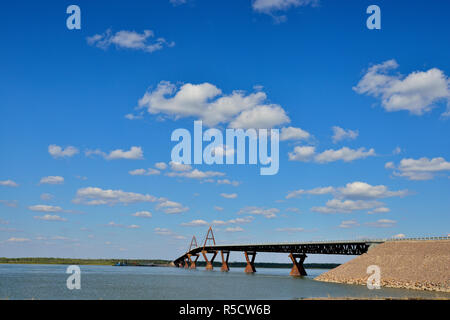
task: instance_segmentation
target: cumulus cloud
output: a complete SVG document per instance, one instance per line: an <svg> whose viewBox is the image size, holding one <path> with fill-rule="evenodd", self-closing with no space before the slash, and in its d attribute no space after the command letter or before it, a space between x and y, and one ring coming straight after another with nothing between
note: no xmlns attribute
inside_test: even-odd
<svg viewBox="0 0 450 320"><path fill-rule="evenodd" d="M311 136L308 132L301 129L302 128L290 127L284 127L281 129L280 140L280 141L295 140L305 140L310 138Z"/></svg>
<svg viewBox="0 0 450 320"><path fill-rule="evenodd" d="M345 187L339 188L339 192L342 197L349 199L377 199L391 197L400 197L408 195L408 190L391 191L390 192L386 186L382 185L373 186L367 183L356 181L358 182L348 183Z"/></svg>
<svg viewBox="0 0 450 320"><path fill-rule="evenodd" d="M159 162L155 164L155 167L160 170L164 170L168 167L166 163L164 162Z"/></svg>
<svg viewBox="0 0 450 320"><path fill-rule="evenodd" d="M181 118L192 117L203 121L203 124L210 127L222 124L227 124L233 128L271 128L289 122L290 120L283 108L275 104L268 103L266 94L261 91L248 94L242 91L237 90L229 94L223 94L221 90L214 85L209 83L194 84L188 83L178 86L166 81L161 81L154 90L147 91L138 103L138 107L147 109L149 114L171 117L176 120Z"/></svg>
<svg viewBox="0 0 450 320"><path fill-rule="evenodd" d="M353 89L360 94L364 94L381 99L381 105L386 111L391 112L404 110L409 112L414 115L422 115L430 110L441 101L447 103L447 110L442 116L450 116L450 80L441 69L433 68L426 71L415 71L406 76L399 74L388 74L392 71L398 68L397 62L392 59L376 65L371 66L363 77Z"/></svg>
<svg viewBox="0 0 450 320"><path fill-rule="evenodd" d="M231 185L237 187L235 186L239 186L240 182L236 181L232 181L228 179L218 179L217 182L217 184L226 184Z"/></svg>
<svg viewBox="0 0 450 320"><path fill-rule="evenodd" d="M304 232L305 230L306 229L299 227L289 227L285 228L277 228L276 231L279 232L285 232L289 233Z"/></svg>
<svg viewBox="0 0 450 320"><path fill-rule="evenodd" d="M365 224L368 226L379 228L387 228L395 226L397 222L395 220L385 219L380 219L374 222L369 222Z"/></svg>
<svg viewBox="0 0 450 320"><path fill-rule="evenodd" d="M207 226L208 224L208 222L204 220L198 219L197 220L193 220L189 222L180 224L183 226L195 227L198 226Z"/></svg>
<svg viewBox="0 0 450 320"><path fill-rule="evenodd" d="M167 214L177 214L188 211L190 209L187 207L185 207L180 203L162 198L163 199L159 199L159 203L156 208L156 209L164 212Z"/></svg>
<svg viewBox="0 0 450 320"><path fill-rule="evenodd" d="M345 220L344 222L343 220L339 226L339 228L349 228L356 227L360 225L356 220Z"/></svg>
<svg viewBox="0 0 450 320"><path fill-rule="evenodd" d="M38 220L49 221L67 221L67 219L65 218L63 218L57 215L53 215L47 214L43 216L34 216L34 218Z"/></svg>
<svg viewBox="0 0 450 320"><path fill-rule="evenodd" d="M131 224L133 225L128 225L118 224L112 221L110 222L105 226L115 227L131 229L137 229L141 227L139 225Z"/></svg>
<svg viewBox="0 0 450 320"><path fill-rule="evenodd" d="M70 146L65 147L67 148L63 148L57 145L49 145L48 150L49 153L52 157L57 158L71 157L79 153L79 151L76 147Z"/></svg>
<svg viewBox="0 0 450 320"><path fill-rule="evenodd" d="M108 160L126 159L131 160L139 160L143 159L143 152L141 147L133 146L127 151L125 151L121 149L117 149L110 152L109 154L102 151L98 149L94 150L86 150L85 153L86 156L95 155L99 155Z"/></svg>
<svg viewBox="0 0 450 320"><path fill-rule="evenodd" d="M112 190L110 189L106 190L96 187L88 187L86 188L82 188L77 190L76 196L73 202L78 204L93 205L106 205L104 204L113 205L118 203L127 204L141 202L156 202L158 199L152 195L129 192L125 192L121 190Z"/></svg>
<svg viewBox="0 0 450 320"><path fill-rule="evenodd" d="M322 207L315 207L311 208L311 211L322 213L350 213L354 211L369 210L378 207L383 206L383 203L378 201L372 200L348 200L332 199L327 201L326 205Z"/></svg>
<svg viewBox="0 0 450 320"><path fill-rule="evenodd" d="M227 199L233 199L237 198L238 194L237 196L237 193L230 193L232 194L226 193L221 193L220 196Z"/></svg>
<svg viewBox="0 0 450 320"><path fill-rule="evenodd" d="M96 34L87 38L88 44L106 50L112 45L116 46L116 48L121 48L133 50L139 50L150 53L163 49L165 47L172 47L176 44L172 41L170 42L163 38L162 37L156 38L154 32L150 30L144 30L143 33L132 31L123 30L113 33L111 29L107 29L103 34Z"/></svg>
<svg viewBox="0 0 450 320"><path fill-rule="evenodd" d="M225 232L242 232L245 230L241 227L237 226L235 227L227 227L225 230Z"/></svg>
<svg viewBox="0 0 450 320"><path fill-rule="evenodd" d="M386 213L390 212L390 209L386 207L378 207L380 208L376 208L368 212L368 214L385 213Z"/></svg>
<svg viewBox="0 0 450 320"><path fill-rule="evenodd" d="M333 126L333 134L332 139L334 143L336 143L340 141L348 139L349 140L353 140L357 138L359 134L360 133L356 130L344 129L338 126Z"/></svg>
<svg viewBox="0 0 450 320"><path fill-rule="evenodd" d="M404 235L406 234L399 233L401 234L397 234L392 237L394 238L399 239L407 237Z"/></svg>
<svg viewBox="0 0 450 320"><path fill-rule="evenodd" d="M366 158L370 156L375 156L375 150L372 148L368 150L364 148L360 148L356 150L346 147L337 150L331 149L324 151L320 153L316 153L315 146L296 146L293 151L288 153L289 159L291 161L300 161L304 162L313 161L319 163L327 163L341 160L345 162L350 162L355 160L360 159Z"/></svg>
<svg viewBox="0 0 450 320"><path fill-rule="evenodd" d="M129 174L132 175L144 175L148 176L153 175L159 175L161 172L159 170L152 168L148 168L150 169L137 169L129 171Z"/></svg>
<svg viewBox="0 0 450 320"><path fill-rule="evenodd" d="M159 227L154 229L155 234L157 234L163 236L169 236L176 240L184 240L187 238L185 237L177 234L171 230L166 228L159 228Z"/></svg>
<svg viewBox="0 0 450 320"><path fill-rule="evenodd" d="M271 219L276 217L276 214L280 212L280 210L276 208L268 208L252 206L248 206L243 208L237 213L240 214L247 214L258 215L262 215L267 218Z"/></svg>
<svg viewBox="0 0 450 320"><path fill-rule="evenodd" d="M151 218L152 216L152 214L148 211L139 211L131 215L136 217Z"/></svg>
<svg viewBox="0 0 450 320"><path fill-rule="evenodd" d="M27 242L31 241L31 240L27 238L22 238L12 237L8 239L7 238L6 242L18 243L23 242Z"/></svg>
<svg viewBox="0 0 450 320"><path fill-rule="evenodd" d="M397 168L394 163L390 162L386 163L385 168L388 169L394 169L393 174L396 176L404 177L410 180L429 180L434 178L436 174L442 173L450 171L450 162L446 161L443 157L438 157L430 159L426 157L423 157L418 159L406 158L401 160Z"/></svg>
<svg viewBox="0 0 450 320"><path fill-rule="evenodd" d="M37 212L62 212L63 210L62 208L58 206L42 205L35 205L27 207L29 210Z"/></svg>
<svg viewBox="0 0 450 320"><path fill-rule="evenodd" d="M49 176L41 178L40 183L41 184L63 184L64 182L64 178L60 176Z"/></svg>
<svg viewBox="0 0 450 320"><path fill-rule="evenodd" d="M0 186L16 187L20 186L15 182L12 180L2 180L4 181L0 181Z"/></svg>
<svg viewBox="0 0 450 320"><path fill-rule="evenodd" d="M270 15L274 20L275 23L285 22L287 19L286 15L280 13L286 11L291 8L305 6L316 6L319 2L319 0L252 0L252 7L254 11Z"/></svg>
<svg viewBox="0 0 450 320"><path fill-rule="evenodd" d="M226 175L224 173L215 171L203 171L196 169L194 169L190 171L172 172L167 173L166 175L170 177L180 177L194 179L203 179L213 177L222 176Z"/></svg>
<svg viewBox="0 0 450 320"><path fill-rule="evenodd" d="M306 194L313 195L320 195L327 194L335 192L335 188L330 186L326 187L320 187L308 190L301 189L289 192L285 197L286 199L297 198L301 196Z"/></svg>

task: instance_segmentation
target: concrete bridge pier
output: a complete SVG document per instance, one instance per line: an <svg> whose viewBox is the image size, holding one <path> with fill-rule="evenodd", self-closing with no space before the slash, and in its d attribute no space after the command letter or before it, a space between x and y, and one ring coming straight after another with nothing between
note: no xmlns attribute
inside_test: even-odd
<svg viewBox="0 0 450 320"><path fill-rule="evenodd" d="M255 266L254 263L256 255L256 251L250 252L244 251L244 253L247 263L247 265L244 271L247 273L252 273L256 272ZM249 254L251 257L251 259L249 259Z"/></svg>
<svg viewBox="0 0 450 320"><path fill-rule="evenodd" d="M303 263L307 256L303 253L301 254L297 254L291 253L289 256L291 259L293 263L293 266L290 273L291 276L306 276L307 274L304 268Z"/></svg>
<svg viewBox="0 0 450 320"><path fill-rule="evenodd" d="M221 254L222 260L222 264L221 271L226 272L230 271L229 270L229 267L228 262L230 251L223 251L222 249ZM224 257L224 252L226 256L226 258L224 258Z"/></svg>
<svg viewBox="0 0 450 320"><path fill-rule="evenodd" d="M196 269L196 263L199 257L199 254L187 254L188 260L189 258L190 265L190 269ZM195 260L194 260L190 257L194 256L196 257Z"/></svg>
<svg viewBox="0 0 450 320"><path fill-rule="evenodd" d="M184 261L184 268L187 268L185 269L189 268L189 260L190 260L187 256Z"/></svg>
<svg viewBox="0 0 450 320"><path fill-rule="evenodd" d="M216 251L213 252L213 255L210 261L209 262L208 258L206 254L209 252L205 250L202 250L202 254L206 262L206 270L213 270L213 263L216 256L218 252Z"/></svg>

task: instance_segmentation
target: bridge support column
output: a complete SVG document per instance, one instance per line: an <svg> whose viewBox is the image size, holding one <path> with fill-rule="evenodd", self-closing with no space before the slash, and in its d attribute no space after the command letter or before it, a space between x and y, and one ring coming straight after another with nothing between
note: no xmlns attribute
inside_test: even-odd
<svg viewBox="0 0 450 320"><path fill-rule="evenodd" d="M291 253L289 256L291 259L293 263L293 266L290 273L291 276L306 276L307 274L304 268L303 263L307 256L305 255L307 254L295 254Z"/></svg>
<svg viewBox="0 0 450 320"><path fill-rule="evenodd" d="M225 259L224 256L224 252L222 249L221 254L222 260L222 264L221 271L226 272L230 271L229 270L229 267L228 262L230 251L225 251L226 257Z"/></svg>
<svg viewBox="0 0 450 320"><path fill-rule="evenodd" d="M217 254L217 251L214 251L211 260L209 261L206 254L209 252L203 249L202 254L206 262L206 270L213 270L213 263L215 258Z"/></svg>
<svg viewBox="0 0 450 320"><path fill-rule="evenodd" d="M247 273L252 273L256 272L255 265L254 267L254 262L256 255L256 251L252 252L243 251L247 262L247 265L244 271ZM249 255L251 256L251 260L249 259Z"/></svg>
<svg viewBox="0 0 450 320"><path fill-rule="evenodd" d="M199 254L187 254L190 264L190 269L196 269L196 263L199 257ZM194 260L190 257L194 256L196 257L195 260Z"/></svg>
<svg viewBox="0 0 450 320"><path fill-rule="evenodd" d="M189 260L191 260L187 257L185 257L184 264L184 268L189 268Z"/></svg>

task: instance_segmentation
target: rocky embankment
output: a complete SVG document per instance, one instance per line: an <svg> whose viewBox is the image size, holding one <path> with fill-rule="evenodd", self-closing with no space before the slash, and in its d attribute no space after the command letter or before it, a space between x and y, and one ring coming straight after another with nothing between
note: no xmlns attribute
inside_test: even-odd
<svg viewBox="0 0 450 320"><path fill-rule="evenodd" d="M317 277L315 279L319 281L366 285L369 275L366 271L368 266L373 265L379 266L381 273L381 286L386 287L412 289L446 292L450 292L450 240L426 241L389 241L370 248L368 252Z"/></svg>

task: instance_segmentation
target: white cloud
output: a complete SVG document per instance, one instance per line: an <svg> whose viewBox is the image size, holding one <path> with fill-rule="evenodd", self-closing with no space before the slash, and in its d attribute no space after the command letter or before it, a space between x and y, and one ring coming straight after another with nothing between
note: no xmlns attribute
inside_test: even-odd
<svg viewBox="0 0 450 320"><path fill-rule="evenodd" d="M222 196L224 198L229 199L233 199L237 198L238 194L237 196L237 193L230 193L232 194L225 193L221 193L220 196Z"/></svg>
<svg viewBox="0 0 450 320"><path fill-rule="evenodd" d="M12 237L7 240L5 241L8 242L18 243L23 242L27 242L31 241L30 239L26 238L20 238Z"/></svg>
<svg viewBox="0 0 450 320"><path fill-rule="evenodd" d="M47 214L43 216L34 216L34 218L38 220L49 221L67 221L67 219L65 218L63 218L57 215L53 215Z"/></svg>
<svg viewBox="0 0 450 320"><path fill-rule="evenodd" d="M64 210L62 208L58 206L42 205L34 205L28 207L29 210L37 212L60 212Z"/></svg>
<svg viewBox="0 0 450 320"><path fill-rule="evenodd" d="M60 176L49 176L41 178L40 183L41 184L63 184L64 182L64 178Z"/></svg>
<svg viewBox="0 0 450 320"><path fill-rule="evenodd" d="M228 179L218 179L217 182L217 184L226 184L231 185L237 187L235 186L239 186L240 182L236 181L232 181Z"/></svg>
<svg viewBox="0 0 450 320"><path fill-rule="evenodd" d="M300 232L304 232L305 230L304 228L298 227L288 227L286 228L277 228L276 231L279 232L285 232L289 233Z"/></svg>
<svg viewBox="0 0 450 320"><path fill-rule="evenodd" d="M190 165L186 164L179 163L171 161L170 160L169 164L171 168L171 170L176 171L188 171L192 170L192 167Z"/></svg>
<svg viewBox="0 0 450 320"><path fill-rule="evenodd" d="M176 120L180 118L191 117L202 120L204 125L211 127L220 124L229 124L230 127L237 128L270 128L290 121L285 112L279 105L267 103L267 97L265 93L260 91L252 93L247 95L242 91L237 90L228 95L223 94L221 90L212 84L208 83L196 84L186 83L179 87L167 81L161 81L155 90L146 92L143 97L139 100L139 107L146 108L149 113L155 115L162 115L172 117Z"/></svg>
<svg viewBox="0 0 450 320"><path fill-rule="evenodd" d="M378 207L380 208L376 208L368 212L368 214L385 213L386 213L390 212L390 209L386 207Z"/></svg>
<svg viewBox="0 0 450 320"><path fill-rule="evenodd" d="M128 225L118 224L112 221L110 222L105 226L115 227L131 229L137 229L141 227L139 225L131 224L133 225Z"/></svg>
<svg viewBox="0 0 450 320"><path fill-rule="evenodd" d="M156 169L152 168L147 169L149 170L143 169L137 169L130 171L129 172L130 175L144 175L148 176L153 175L159 175L160 173L160 171Z"/></svg>
<svg viewBox="0 0 450 320"><path fill-rule="evenodd" d="M401 153L402 153L402 149L401 148L397 146L393 151L392 153L395 155L397 155Z"/></svg>
<svg viewBox="0 0 450 320"><path fill-rule="evenodd" d="M71 157L79 153L79 151L76 147L70 146L65 147L67 148L63 148L59 146L55 145L49 145L48 150L49 153L52 157L57 158Z"/></svg>
<svg viewBox="0 0 450 320"><path fill-rule="evenodd" d="M131 215L136 217L151 218L152 216L152 214L148 211L139 211Z"/></svg>
<svg viewBox="0 0 450 320"><path fill-rule="evenodd" d="M338 126L333 126L333 135L332 139L334 143L347 139L349 140L353 140L357 138L359 134L357 130L356 131L348 129L349 130L346 130Z"/></svg>
<svg viewBox="0 0 450 320"><path fill-rule="evenodd" d="M244 230L244 229L238 226L234 227L228 227L224 230L227 232L243 232Z"/></svg>
<svg viewBox="0 0 450 320"><path fill-rule="evenodd" d="M222 207L218 206L214 206L214 210L218 211L222 211L225 209Z"/></svg>
<svg viewBox="0 0 450 320"><path fill-rule="evenodd" d="M405 76L399 74L395 75L389 75L389 71L397 69L399 64L394 60L389 60L380 64L371 66L367 72L359 82L353 89L358 93L365 94L381 99L381 104L384 109L389 112L405 110L415 115L422 115L432 109L439 101L447 101L447 110L442 116L450 116L450 81L443 71L436 68L429 69L428 71L417 71Z"/></svg>
<svg viewBox="0 0 450 320"><path fill-rule="evenodd" d="M297 198L305 194L314 195L320 195L327 194L335 192L335 188L330 186L326 187L320 187L308 190L301 189L289 192L285 198L287 199L296 198Z"/></svg>
<svg viewBox="0 0 450 320"><path fill-rule="evenodd" d="M396 225L396 221L395 220L385 219L380 219L374 222L369 222L365 224L372 227L381 228L387 228L392 227Z"/></svg>
<svg viewBox="0 0 450 320"><path fill-rule="evenodd" d="M187 238L181 235L178 235L169 229L165 228L158 228L160 227L156 228L155 227L154 231L156 234L164 236L169 236L173 238L173 239L180 240L184 240Z"/></svg>
<svg viewBox="0 0 450 320"><path fill-rule="evenodd" d="M315 147L313 146L296 146L293 151L288 153L289 159L291 161L310 161L313 157L315 154Z"/></svg>
<svg viewBox="0 0 450 320"><path fill-rule="evenodd" d="M164 162L159 162L155 164L155 167L160 170L165 170L167 168L167 164Z"/></svg>
<svg viewBox="0 0 450 320"><path fill-rule="evenodd" d="M141 147L133 146L127 151L125 151L121 149L117 149L110 152L109 154L102 151L98 149L94 150L86 150L85 153L86 156L95 155L99 155L108 160L126 159L131 160L139 160L143 159L143 152Z"/></svg>
<svg viewBox="0 0 450 320"><path fill-rule="evenodd" d="M156 202L158 199L152 195L129 192L125 192L121 190L105 190L100 188L94 187L89 187L83 188L77 190L76 198L72 201L77 204L94 205L105 205L103 204L113 205L118 203L127 204L141 202Z"/></svg>
<svg viewBox="0 0 450 320"><path fill-rule="evenodd" d="M20 186L15 182L11 180L2 180L4 181L0 181L0 186L16 187Z"/></svg>
<svg viewBox="0 0 450 320"><path fill-rule="evenodd" d="M52 199L55 197L52 194L48 193L43 193L43 195L42 193L40 197L41 199L42 200L47 201Z"/></svg>
<svg viewBox="0 0 450 320"><path fill-rule="evenodd" d="M384 205L381 202L373 200L347 200L333 199L328 201L324 207L315 207L311 208L311 211L322 213L350 213L354 211L368 210Z"/></svg>
<svg viewBox="0 0 450 320"><path fill-rule="evenodd" d="M339 228L349 228L356 227L360 225L356 220L345 220L344 222L343 220L339 226Z"/></svg>
<svg viewBox="0 0 450 320"><path fill-rule="evenodd" d="M180 224L183 226L197 227L195 226L207 226L208 224L208 222L204 220L198 219L185 223Z"/></svg>
<svg viewBox="0 0 450 320"><path fill-rule="evenodd" d="M349 199L358 199L362 200L369 199L378 199L382 198L404 196L408 195L408 190L391 191L390 192L386 186L382 185L373 186L367 183L358 181L356 182L348 183L345 187L339 188L339 192L342 197Z"/></svg>
<svg viewBox="0 0 450 320"><path fill-rule="evenodd" d="M293 140L305 140L310 138L311 136L308 132L301 129L302 128L288 127L284 127L281 129L280 140L280 141Z"/></svg>
<svg viewBox="0 0 450 320"><path fill-rule="evenodd" d="M245 214L262 215L267 218L271 219L276 217L276 214L280 212L280 210L276 208L267 208L252 206L248 206L243 208L237 213L240 214Z"/></svg>
<svg viewBox="0 0 450 320"><path fill-rule="evenodd" d="M176 44L173 41L169 42L162 37L156 38L154 32L150 30L144 30L142 34L134 31L121 30L113 34L110 28L104 34L96 34L90 37L87 37L87 41L89 45L95 46L105 50L114 45L118 48L122 48L136 50L141 50L150 53L163 49L165 47L172 47Z"/></svg>
<svg viewBox="0 0 450 320"><path fill-rule="evenodd" d="M192 171L172 172L167 173L166 175L170 177L181 177L193 179L201 179L220 176L224 176L225 174L221 172L213 171L201 171L197 169L193 169Z"/></svg>
<svg viewBox="0 0 450 320"><path fill-rule="evenodd" d="M406 178L410 180L429 180L434 178L436 174L441 172L450 171L450 162L448 162L442 157L437 157L431 159L424 157L417 159L407 158L401 160L397 168L395 166L393 162L386 163L385 168L394 170L394 175Z"/></svg>
<svg viewBox="0 0 450 320"><path fill-rule="evenodd" d="M358 150L351 149L347 147L342 148L337 150L327 150L319 154L315 158L316 162L322 163L326 163L341 160L345 162L350 162L359 159L364 158L375 155L374 148L367 151L363 148L359 148Z"/></svg>
<svg viewBox="0 0 450 320"><path fill-rule="evenodd" d="M291 8L295 7L306 6L316 6L319 2L319 0L252 0L252 7L254 11L270 15L274 20L275 23L285 22L288 18L284 15L278 14L281 12L286 11Z"/></svg>
<svg viewBox="0 0 450 320"><path fill-rule="evenodd" d="M161 198L163 199L159 199L159 203L156 208L157 210L161 210L167 214L177 214L188 211L190 209L187 207L185 207L180 203Z"/></svg>
<svg viewBox="0 0 450 320"><path fill-rule="evenodd" d="M393 238L402 239L400 238L405 238L406 237L405 234L399 233L401 234L397 234L393 236Z"/></svg>

